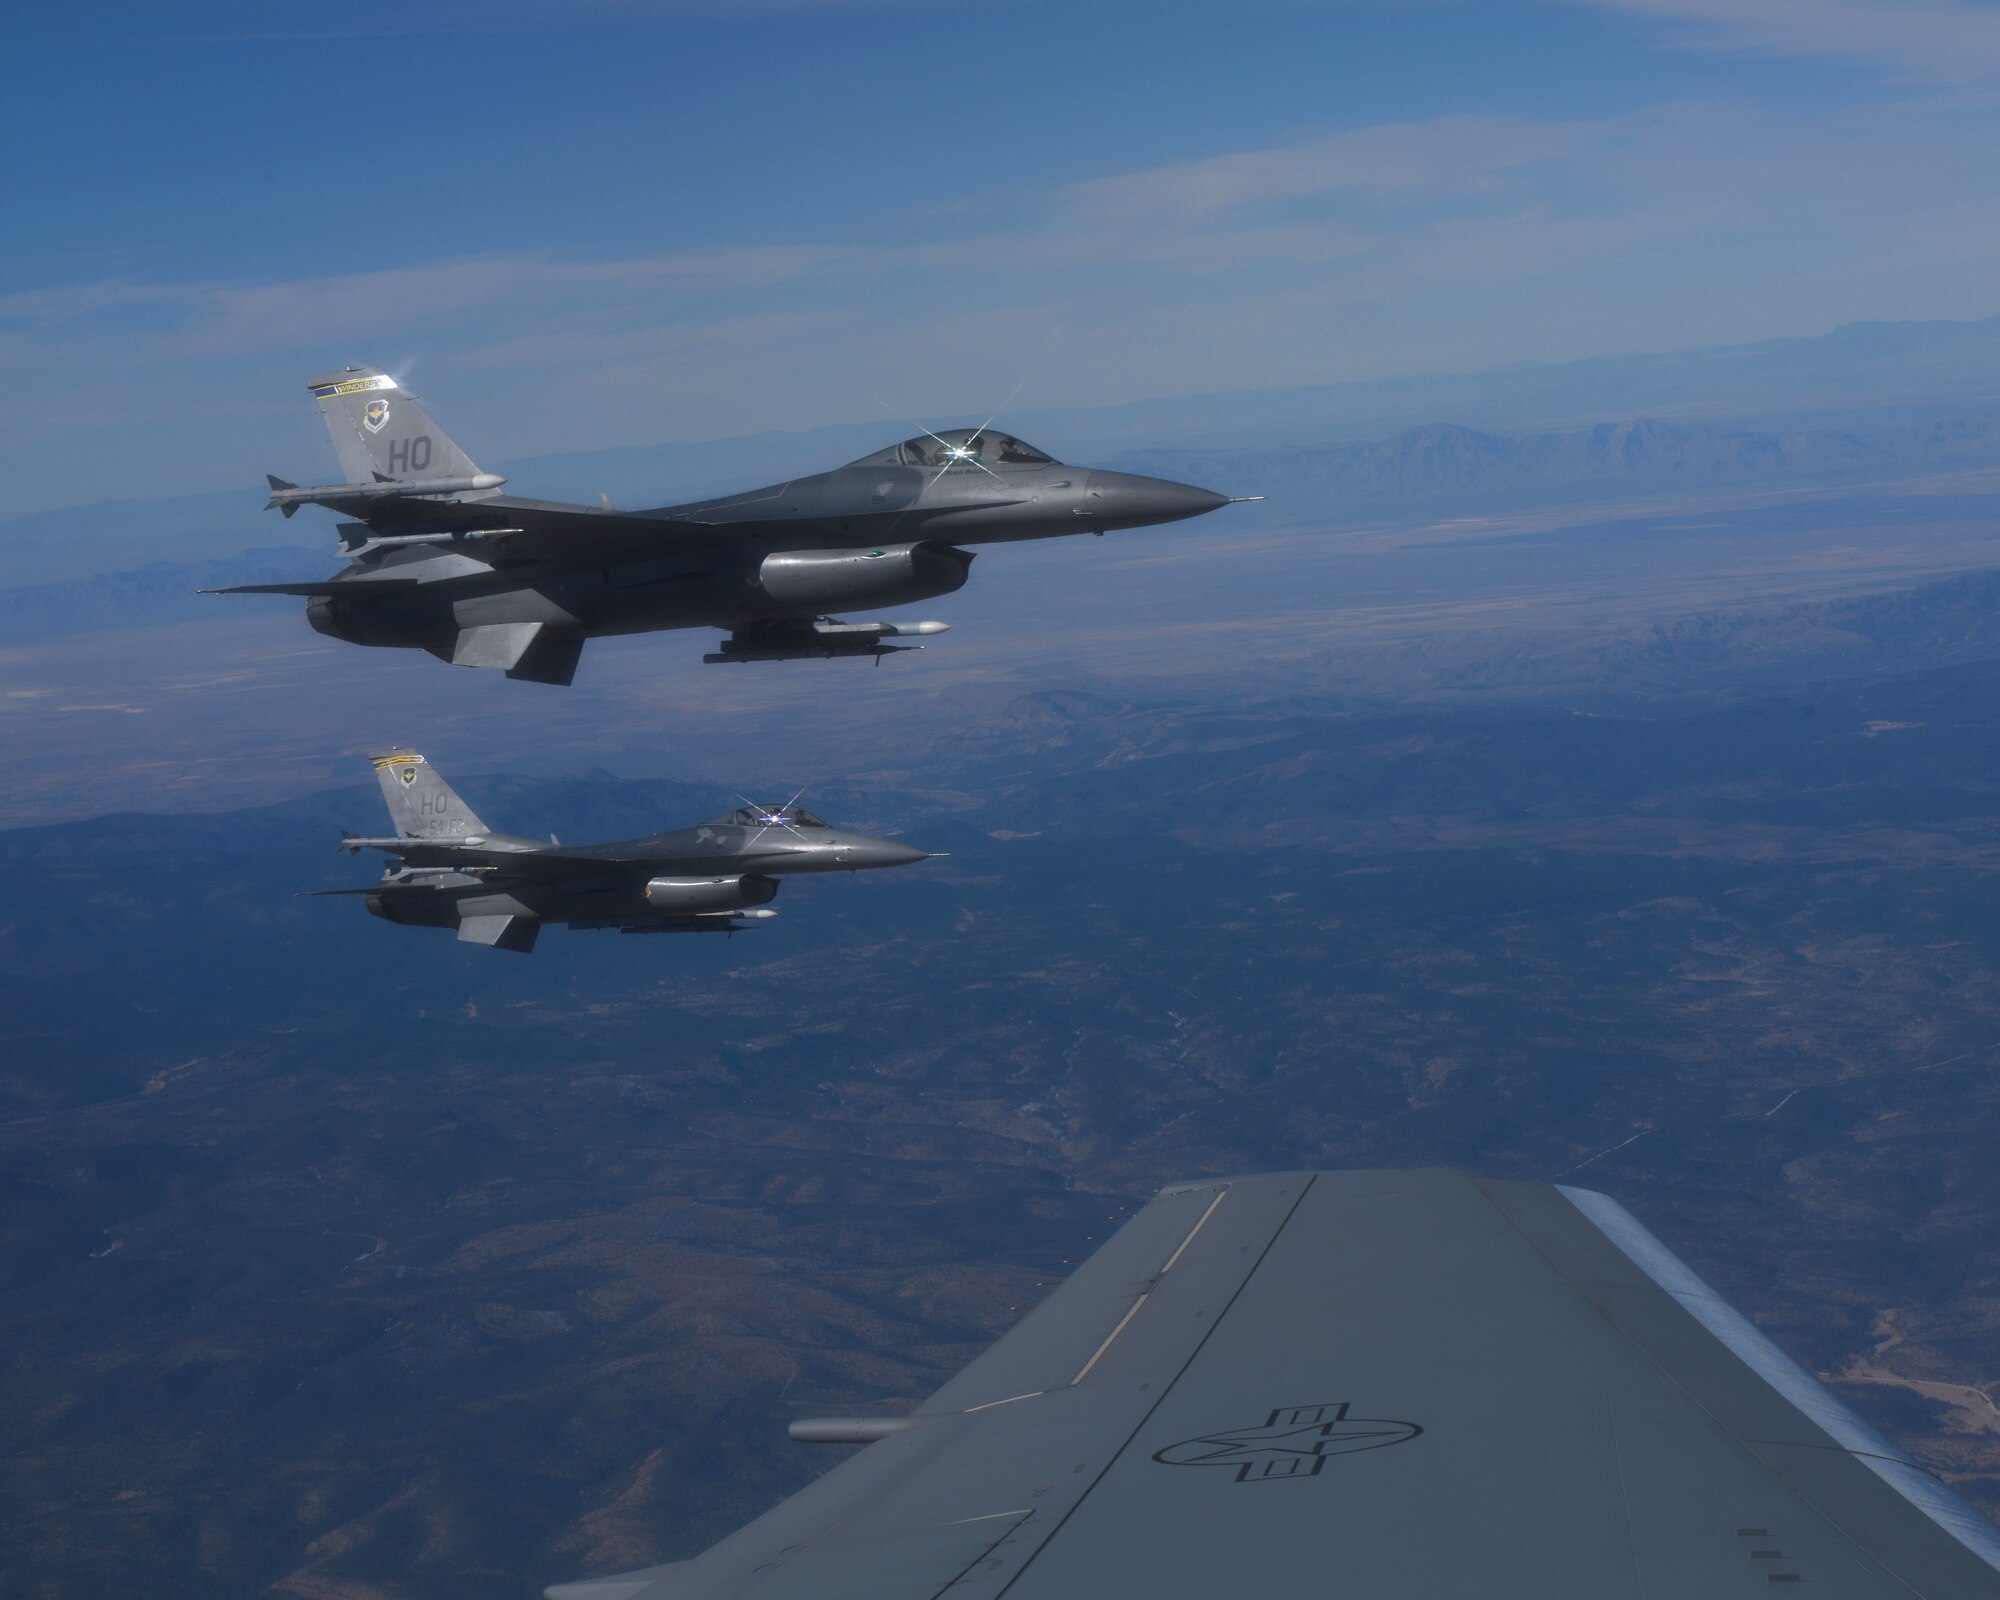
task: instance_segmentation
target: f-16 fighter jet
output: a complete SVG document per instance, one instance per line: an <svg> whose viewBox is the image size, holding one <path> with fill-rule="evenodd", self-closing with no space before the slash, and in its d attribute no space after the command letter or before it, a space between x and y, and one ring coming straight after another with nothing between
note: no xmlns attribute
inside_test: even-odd
<svg viewBox="0 0 2000 1600"><path fill-rule="evenodd" d="M974 545L1130 528L1185 519L1231 503L1227 496L1175 482L1061 464L1028 444L985 427L921 435L834 470L708 501L633 512L505 495L501 476L481 471L389 376L373 368L353 368L311 380L347 482L304 488L272 477L270 505L289 517L303 504L335 510L347 566L323 582L241 586L216 592L304 595L313 628L354 644L419 648L457 665L498 669L513 678L568 685L589 637L706 626L732 630L707 662L883 655L912 646L889 642L945 632L945 623L841 622L827 613L851 605L895 607L954 592L965 583Z"/></svg>
<svg viewBox="0 0 2000 1600"><path fill-rule="evenodd" d="M896 866L929 859L929 853L894 840L837 831L793 803L772 809L750 805L702 826L613 844L571 847L491 831L416 750L397 747L370 756L397 832L393 838L366 838L343 832L344 850L378 849L395 859L375 886L317 893L365 896L370 913L400 924L455 928L459 939L526 954L547 922L628 932L728 933L777 914L768 908L782 876Z"/></svg>

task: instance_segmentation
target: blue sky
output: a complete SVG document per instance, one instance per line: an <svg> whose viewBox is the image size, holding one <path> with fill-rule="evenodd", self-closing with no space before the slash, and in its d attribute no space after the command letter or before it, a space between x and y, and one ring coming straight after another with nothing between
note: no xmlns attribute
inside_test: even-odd
<svg viewBox="0 0 2000 1600"><path fill-rule="evenodd" d="M45 8L15 21L0 70L8 249L0 257L0 355L8 372L0 510L253 484L264 467L326 473L302 379L326 367L373 360L405 374L476 454L497 457L862 420L891 405L928 416L988 410L1018 384L1036 407L1465 369L1817 332L1859 318L1983 317L2000 310L2000 6L1952 0L1602 0L1578 3L925 4L519 0L368 8L192 2Z"/></svg>

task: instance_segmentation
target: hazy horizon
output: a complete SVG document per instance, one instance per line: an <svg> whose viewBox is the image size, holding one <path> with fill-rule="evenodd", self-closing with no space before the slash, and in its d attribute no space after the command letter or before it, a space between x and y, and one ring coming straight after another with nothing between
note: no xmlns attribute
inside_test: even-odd
<svg viewBox="0 0 2000 1600"><path fill-rule="evenodd" d="M828 1466L787 1423L907 1410L1013 1325L1161 1185L1229 1173L1450 1166L1607 1193L1875 1429L2000 1524L2000 765L2000 0L1012 0L942 11L906 0L430 0L332 12L112 0L14 17L0 79L10 229L0 271L0 913L1 1590L52 1600L481 1600L696 1554ZM391 371L478 468L511 478L492 578L377 592L344 638L314 631L305 602L342 560L329 510L263 511L263 474L320 485L343 473L305 380L353 362ZM1653 1372L1626 1386L1571 1344L1548 1417L1601 1485L1613 1578L1663 1593L1713 1555L1736 1582L1805 1524L1761 1490L1696 1511L1656 1438ZM995 499L1037 522L911 521L874 469L747 530L549 514L527 499L637 510L789 481L992 413L1061 462ZM1432 1431L1376 1488L1488 1478L1486 1384L1414 1326L1393 1373L1315 1310L1287 1344L1363 1351L1338 1384L1244 1393L1171 1438L1334 1397ZM594 848L794 796L833 826L904 840L926 860L748 884L748 864ZM765 605L947 626L884 658L703 661ZM510 589L555 581L540 648L656 597L670 630L591 639L566 686L446 664L513 631ZM417 863L455 845L388 841L411 802L367 752L415 747L497 833L383 888L368 840ZM913 539L966 540L963 587L879 579L786 600L767 551L903 556ZM1099 468L1261 500L1093 533ZM984 1514L905 1541L841 1523L928 1592L992 1570L929 1536L1017 1539ZM1051 1403L1157 1345L1137 1302L1052 1370ZM1598 1505L1568 1498L1547 1530L1511 1508L1470 1581L1501 1583ZM721 900L778 912L720 938L653 915L693 868ZM1309 1533L1290 1570L1342 1572L1339 1468ZM1066 1503L1010 1496L1019 1431L982 1459L979 1511ZM349 642L405 602L439 626L391 649ZM1400 1369L1430 1362L1459 1398L1405 1406ZM478 556L418 542L393 576L452 573ZM1208 1269L1190 1256L1199 1345L1221 1352ZM1705 1438L1797 1438L1694 1409ZM1203 1248L1261 1263L1227 1209ZM1393 1281L1348 1253L1339 1288ZM437 526L407 502L376 531ZM1076 1478L1065 1452L1021 1494Z"/></svg>
<svg viewBox="0 0 2000 1600"><path fill-rule="evenodd" d="M1528 4L1269 0L1251 7L1007 4L942 34L916 5L850 0L729 8L651 0L427 7L284 26L240 0L215 0L170 22L130 2L25 18L7 72L14 246L0 266L0 346L13 380L0 407L0 513L76 502L79 482L121 497L183 493L282 468L318 436L296 386L315 371L370 361L450 401L451 426L494 459L884 418L1099 407L1192 395L1414 378L1818 335L1853 322L1985 318L1995 313L2000 175L1986 159L2000 102L2000 10L1951 0L1589 0ZM529 110L494 112L491 84L542 85Z"/></svg>

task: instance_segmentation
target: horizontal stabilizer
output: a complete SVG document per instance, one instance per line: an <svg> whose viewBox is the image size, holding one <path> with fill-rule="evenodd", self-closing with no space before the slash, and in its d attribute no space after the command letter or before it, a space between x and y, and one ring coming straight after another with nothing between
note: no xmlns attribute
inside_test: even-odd
<svg viewBox="0 0 2000 1600"><path fill-rule="evenodd" d="M572 682L583 644L581 636L537 623L484 624L461 630L449 658L454 665L499 669L512 679L566 686Z"/></svg>
<svg viewBox="0 0 2000 1600"><path fill-rule="evenodd" d="M550 629L544 632L506 675L513 680L545 683L557 686L569 686L579 663L584 641L580 634Z"/></svg>
<svg viewBox="0 0 2000 1600"><path fill-rule="evenodd" d="M501 913L473 915L462 918L459 924L457 937L461 940L519 953L530 953L534 947L540 926L534 918Z"/></svg>
<svg viewBox="0 0 2000 1600"><path fill-rule="evenodd" d="M506 623L474 626L459 631L452 655L452 664L469 667L512 670L545 629L542 623Z"/></svg>

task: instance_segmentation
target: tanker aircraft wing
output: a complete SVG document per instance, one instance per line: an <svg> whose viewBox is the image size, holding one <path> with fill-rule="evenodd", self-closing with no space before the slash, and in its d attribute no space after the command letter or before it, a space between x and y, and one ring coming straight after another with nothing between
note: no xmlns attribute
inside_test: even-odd
<svg viewBox="0 0 2000 1600"><path fill-rule="evenodd" d="M869 1447L694 1560L549 1588L551 1600L1066 1600L1398 1595L1433 1600L1656 1600L1775 1594L1951 1600L2000 1597L2000 1539L1991 1525L1838 1402L1611 1200L1587 1191L1430 1171L1279 1174L1187 1184L1163 1192L1015 1329L907 1418L795 1422L794 1438Z"/></svg>

